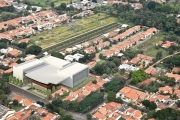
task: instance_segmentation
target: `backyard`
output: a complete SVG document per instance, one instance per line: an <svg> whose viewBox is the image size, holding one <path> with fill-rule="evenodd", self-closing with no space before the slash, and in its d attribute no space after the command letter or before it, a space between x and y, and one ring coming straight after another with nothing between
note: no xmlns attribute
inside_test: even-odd
<svg viewBox="0 0 180 120"><path fill-rule="evenodd" d="M156 57L156 53L159 51L162 51L162 57L164 57L168 55L168 52L164 49L159 47L155 47L157 46L155 45L158 41L163 40L163 39L165 35L165 34L161 32L159 33L156 35L155 35L151 38L139 45L133 48L133 50L143 50L145 55L150 55L148 56Z"/></svg>
<svg viewBox="0 0 180 120"><path fill-rule="evenodd" d="M117 21L117 18L113 17L109 17L105 14L101 13L103 14L97 14L81 19L76 21L72 23L74 27L72 29L70 26L66 25L64 25L60 27L55 28L51 30L40 32L42 33L35 35L37 36L31 36L31 42L36 44L42 47L42 48L46 48L46 47L54 44L64 40L80 34L87 32L96 28L99 27L112 23Z"/></svg>

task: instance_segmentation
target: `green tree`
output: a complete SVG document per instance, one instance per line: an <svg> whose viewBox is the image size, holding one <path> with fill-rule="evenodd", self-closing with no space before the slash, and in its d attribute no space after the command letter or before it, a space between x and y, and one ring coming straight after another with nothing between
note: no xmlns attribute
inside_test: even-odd
<svg viewBox="0 0 180 120"><path fill-rule="evenodd" d="M49 99L51 94L51 90L49 89L46 91L47 99Z"/></svg>
<svg viewBox="0 0 180 120"><path fill-rule="evenodd" d="M131 84L137 84L137 83L142 81L148 78L148 74L142 69L139 69L141 70L133 71L131 75L132 81L131 79Z"/></svg>
<svg viewBox="0 0 180 120"><path fill-rule="evenodd" d="M64 110L60 110L59 114L62 116L64 116L65 111Z"/></svg>
<svg viewBox="0 0 180 120"><path fill-rule="evenodd" d="M72 119L74 118L70 115L66 115L62 116L59 120L74 120L76 119Z"/></svg>
<svg viewBox="0 0 180 120"><path fill-rule="evenodd" d="M17 46L20 48L25 49L27 47L27 43L19 43Z"/></svg>
<svg viewBox="0 0 180 120"><path fill-rule="evenodd" d="M16 78L16 83L14 84L18 85L19 84L19 80L20 79Z"/></svg>
<svg viewBox="0 0 180 120"><path fill-rule="evenodd" d="M54 8L55 4L54 6L54 2L51 2L50 4L51 8Z"/></svg>
<svg viewBox="0 0 180 120"><path fill-rule="evenodd" d="M21 79L19 82L19 86L22 87L23 83Z"/></svg>
<svg viewBox="0 0 180 120"><path fill-rule="evenodd" d="M9 77L9 82L13 82L12 81L13 78L11 74Z"/></svg>
<svg viewBox="0 0 180 120"><path fill-rule="evenodd" d="M7 48L7 44L4 42L0 42L0 49L5 48Z"/></svg>
<svg viewBox="0 0 180 120"><path fill-rule="evenodd" d="M115 101L116 97L116 93L112 91L109 91L108 93L108 97L107 98L109 102L114 101Z"/></svg>
<svg viewBox="0 0 180 120"><path fill-rule="evenodd" d="M156 54L156 60L160 60L162 57L162 51L158 51Z"/></svg>
<svg viewBox="0 0 180 120"><path fill-rule="evenodd" d="M52 52L51 55L52 56L62 59L64 59L64 55L60 54L62 53L56 52Z"/></svg>
<svg viewBox="0 0 180 120"><path fill-rule="evenodd" d="M56 90L55 86L53 86L52 88L52 92L53 94Z"/></svg>
<svg viewBox="0 0 180 120"><path fill-rule="evenodd" d="M17 106L19 102L17 101L19 100L13 100L13 105L16 106Z"/></svg>
<svg viewBox="0 0 180 120"><path fill-rule="evenodd" d="M27 50L25 51L27 55L28 54L35 54L35 55L39 54L42 50L42 48L36 45L33 45L31 46L25 49Z"/></svg>
<svg viewBox="0 0 180 120"><path fill-rule="evenodd" d="M91 114L88 113L87 116L87 120L92 120L92 118Z"/></svg>

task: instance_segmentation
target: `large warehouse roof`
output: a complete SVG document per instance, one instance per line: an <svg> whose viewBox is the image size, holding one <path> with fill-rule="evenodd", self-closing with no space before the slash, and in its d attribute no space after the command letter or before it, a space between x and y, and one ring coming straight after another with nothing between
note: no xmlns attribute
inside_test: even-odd
<svg viewBox="0 0 180 120"><path fill-rule="evenodd" d="M39 65L44 63L44 62L37 59L30 61L19 64L13 67L18 67L20 69L27 69L31 67Z"/></svg>
<svg viewBox="0 0 180 120"><path fill-rule="evenodd" d="M38 60L38 59L28 62L26 62L16 66L15 67L22 69L23 69L23 73L25 73L25 76L34 80L45 84L50 84L48 83L54 84L58 84L65 80L73 79L71 77L71 76L84 70L88 68L88 66L78 63L77 62L71 63L67 61L57 58L51 56L47 56Z"/></svg>
<svg viewBox="0 0 180 120"><path fill-rule="evenodd" d="M71 64L64 67L60 69L59 68L60 74L68 74L66 73L73 75L79 72L80 71L81 71L88 68L88 66L86 65L75 62Z"/></svg>
<svg viewBox="0 0 180 120"><path fill-rule="evenodd" d="M40 59L41 60L49 64L58 68L61 68L66 65L70 64L70 62L65 60L61 59L51 56L47 56Z"/></svg>
<svg viewBox="0 0 180 120"><path fill-rule="evenodd" d="M26 74L25 75L30 78L39 82L46 84L52 83L53 84L58 84L65 80L69 78L69 76L68 75L58 74L57 68L53 66L47 64L43 64L45 65L29 70L31 71L26 71Z"/></svg>

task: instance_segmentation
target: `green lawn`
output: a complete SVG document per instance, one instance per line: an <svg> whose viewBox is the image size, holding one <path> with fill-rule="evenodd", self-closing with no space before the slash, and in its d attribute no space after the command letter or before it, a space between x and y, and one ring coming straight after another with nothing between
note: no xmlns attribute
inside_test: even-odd
<svg viewBox="0 0 180 120"><path fill-rule="evenodd" d="M21 108L22 110L22 106L19 105L17 106L12 105L11 108L12 106L12 110L13 108L16 112L20 110Z"/></svg>
<svg viewBox="0 0 180 120"><path fill-rule="evenodd" d="M169 3L169 5L177 11L180 12L180 3L175 4L173 3Z"/></svg>
<svg viewBox="0 0 180 120"><path fill-rule="evenodd" d="M165 49L161 48L156 48L155 44L159 41L162 40L165 35L166 34L159 32L161 33L159 33L155 35L154 36L143 43L133 48L133 50L143 50L145 55L149 55L150 56L155 57L157 52L160 51L162 51L163 56L161 57L164 57L169 54L167 52Z"/></svg>
<svg viewBox="0 0 180 120"><path fill-rule="evenodd" d="M50 7L51 2L54 2L55 6L57 6L61 4L62 3L66 3L70 1L71 0L27 0L28 2L42 6L44 8L50 8L51 6ZM75 0L73 0L73 1L74 1Z"/></svg>
<svg viewBox="0 0 180 120"><path fill-rule="evenodd" d="M36 44L44 48L48 46L52 45L59 42L72 37L94 29L98 27L100 27L117 21L117 18L113 17L107 17L107 15L102 13L103 14L96 14L79 20L75 22L74 21L75 27L74 29L73 29L67 25L65 25L55 28L51 30L44 31L39 34L38 34L35 36L31 36L31 42ZM100 19L102 20L97 20Z"/></svg>

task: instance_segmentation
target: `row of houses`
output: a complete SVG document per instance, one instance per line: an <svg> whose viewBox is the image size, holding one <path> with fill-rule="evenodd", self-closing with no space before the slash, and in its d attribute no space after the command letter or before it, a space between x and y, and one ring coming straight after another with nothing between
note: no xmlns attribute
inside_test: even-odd
<svg viewBox="0 0 180 120"><path fill-rule="evenodd" d="M176 67L175 67L170 71L172 72L167 72L167 70L163 70L162 72L164 73L159 75L160 76L167 76L169 78L173 78L176 83L179 83L180 79L180 77L179 73L180 69ZM150 75L154 75L155 77L156 72L159 71L158 68L156 68L151 66L149 67L145 70L146 73Z"/></svg>
<svg viewBox="0 0 180 120"><path fill-rule="evenodd" d="M97 78L96 76L96 82L98 83L94 83L90 82L88 84L74 92L70 92L69 96L67 96L67 97L62 100L64 101L75 101L75 100L79 102L81 101L92 92L93 92L101 88L103 85L104 84L107 82L103 80L98 76Z"/></svg>
<svg viewBox="0 0 180 120"><path fill-rule="evenodd" d="M111 102L109 103L105 103L96 110L95 115L94 113L92 117L98 120L120 120L118 119L123 118L127 120L140 120L142 118L143 114L142 112L126 105L127 104L120 104L115 102Z"/></svg>
<svg viewBox="0 0 180 120"><path fill-rule="evenodd" d="M160 94L162 91L166 93L166 91L167 90L166 88L168 87L161 87L159 88L159 92L155 93L150 93L150 94L146 92L143 92L134 88L129 87L125 87L120 90L119 91L116 95L117 99L119 97L124 101L128 103L131 103L136 105L140 107L144 107L143 106L141 102L144 100L148 100L152 102L152 101L156 103L157 105L157 109L155 110L160 110L165 108L170 107L176 103L170 98L170 95L164 95ZM179 88L176 88L176 93L179 93ZM163 89L166 89L166 90L165 90Z"/></svg>
<svg viewBox="0 0 180 120"><path fill-rule="evenodd" d="M0 30L4 30L6 32L0 33L0 39L5 39L12 40L13 38L17 38L25 36L29 36L33 34L36 34L36 30L42 31L47 29L51 29L58 26L62 24L62 22L70 20L69 19L69 17L65 14L61 15L57 15L54 11L50 10L45 10L47 11L44 11L33 13L27 16L23 17L21 17L10 20L3 22L0 23ZM11 30L9 30L7 29L11 26L15 27L15 29Z"/></svg>
<svg viewBox="0 0 180 120"><path fill-rule="evenodd" d="M115 45L113 45L110 49L103 52L102 51L102 55L106 57L107 58L109 58L113 56L118 55L121 51L125 51L135 45L141 40L145 40L150 38L150 37L156 33L158 33L158 31L160 31L155 28L149 28L147 31L139 33L133 36L128 40L119 44ZM137 26L138 27L133 28L135 29L126 30L130 32L126 32L117 36L110 40L117 40L117 41L121 40L121 41L128 36L139 30L138 28L141 28Z"/></svg>
<svg viewBox="0 0 180 120"><path fill-rule="evenodd" d="M32 116L32 112L34 112L33 116L34 115L39 118L41 119L39 120L58 120L60 117L60 115L52 113L50 113L44 108L42 106L27 99L22 96L18 95L15 95L12 99L12 100L16 100L24 107L23 109L8 116L5 120L17 120L32 119L31 116Z"/></svg>

